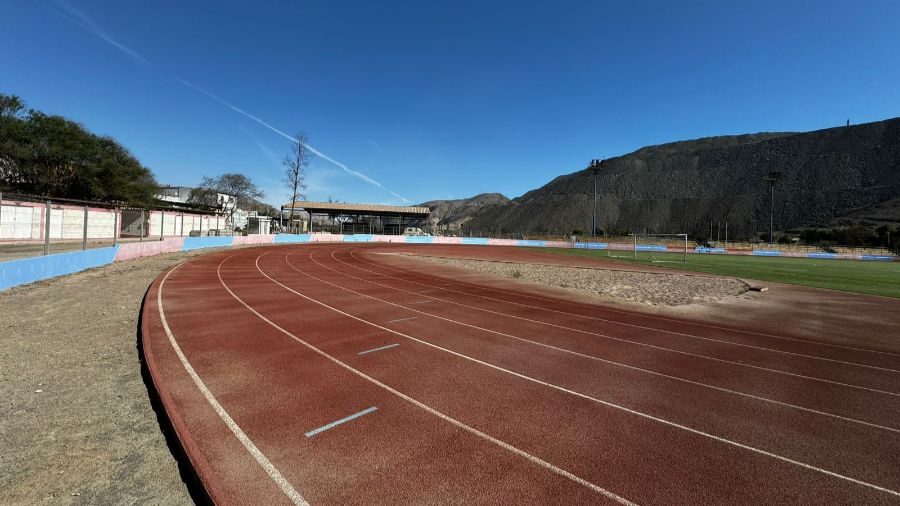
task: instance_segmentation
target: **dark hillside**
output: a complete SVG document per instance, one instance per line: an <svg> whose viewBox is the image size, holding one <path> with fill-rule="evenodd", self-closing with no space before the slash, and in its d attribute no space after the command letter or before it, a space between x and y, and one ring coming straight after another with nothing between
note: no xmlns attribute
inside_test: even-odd
<svg viewBox="0 0 900 506"><path fill-rule="evenodd" d="M710 224L727 220L731 237L750 236L768 228L769 192L765 177L771 170L783 173L775 194L775 227L779 229L830 224L870 208L877 209L879 221L900 222L900 215L890 213L898 206L877 205L900 197L900 118L883 121L798 134L773 133L707 138L642 148L630 154L608 160L598 177L598 228L610 231L632 231L653 233L686 232L703 237ZM589 231L592 196L592 177L588 169L555 178L546 185L509 202L481 209L465 226L466 230L479 231L564 233L577 229Z"/></svg>

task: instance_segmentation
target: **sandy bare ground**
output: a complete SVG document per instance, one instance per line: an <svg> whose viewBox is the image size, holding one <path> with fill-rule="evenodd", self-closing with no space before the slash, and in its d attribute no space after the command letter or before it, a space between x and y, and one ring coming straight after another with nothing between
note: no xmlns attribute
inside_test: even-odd
<svg viewBox="0 0 900 506"><path fill-rule="evenodd" d="M160 425L143 378L137 345L137 320L143 295L151 282L165 269L197 253L181 253L139 259L0 292L0 471L0 504L181 504L193 502L188 488L183 481L178 465L164 435L168 422Z"/></svg>
<svg viewBox="0 0 900 506"><path fill-rule="evenodd" d="M654 273L512 262L488 261L454 258L409 255L413 258L449 266L467 268L502 277L556 287L572 289L615 299L657 306L678 306L719 301L735 297L747 291L748 285L744 282L734 278L662 273Z"/></svg>

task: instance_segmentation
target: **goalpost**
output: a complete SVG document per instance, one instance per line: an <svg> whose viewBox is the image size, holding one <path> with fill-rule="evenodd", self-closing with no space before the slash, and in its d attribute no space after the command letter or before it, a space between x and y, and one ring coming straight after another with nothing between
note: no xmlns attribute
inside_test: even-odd
<svg viewBox="0 0 900 506"><path fill-rule="evenodd" d="M688 234L681 233L679 234L630 234L629 236L632 240L630 255L622 255L626 252L620 250L620 255L614 255L607 251L608 256L615 258L630 258L636 260L643 260L655 263L686 263L688 250Z"/></svg>

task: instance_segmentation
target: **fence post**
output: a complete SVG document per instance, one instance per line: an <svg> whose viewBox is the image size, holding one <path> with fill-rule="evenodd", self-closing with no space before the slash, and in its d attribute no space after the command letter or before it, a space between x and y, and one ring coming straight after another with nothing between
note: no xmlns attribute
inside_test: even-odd
<svg viewBox="0 0 900 506"><path fill-rule="evenodd" d="M51 201L47 199L46 204L45 231L44 244L44 255L49 255L49 249L50 227L50 223Z"/></svg>
<svg viewBox="0 0 900 506"><path fill-rule="evenodd" d="M141 209L140 226L140 237L138 241L143 242L144 231L145 223L144 225L145 217L145 213L144 209Z"/></svg>
<svg viewBox="0 0 900 506"><path fill-rule="evenodd" d="M115 207L114 210L114 221L113 242L113 246L118 246L119 227L118 220L119 212L119 208Z"/></svg>
<svg viewBox="0 0 900 506"><path fill-rule="evenodd" d="M184 225L184 214L182 211L181 216L181 227L179 236L182 237L183 237Z"/></svg>
<svg viewBox="0 0 900 506"><path fill-rule="evenodd" d="M84 205L83 229L82 248L83 251L87 249L87 241L88 235L87 231L88 225L88 209L87 205Z"/></svg>
<svg viewBox="0 0 900 506"><path fill-rule="evenodd" d="M161 209L161 216L160 237L159 241L163 241L164 237L164 227L165 211Z"/></svg>

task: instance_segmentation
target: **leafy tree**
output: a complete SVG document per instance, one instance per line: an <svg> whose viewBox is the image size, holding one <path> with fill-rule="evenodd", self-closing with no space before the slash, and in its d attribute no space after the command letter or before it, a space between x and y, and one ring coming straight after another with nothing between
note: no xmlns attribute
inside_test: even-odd
<svg viewBox="0 0 900 506"><path fill-rule="evenodd" d="M138 204L152 204L156 183L151 172L113 138L94 135L79 124L60 116L51 115L25 108L25 104L18 96L0 94L0 188L16 192L54 197Z"/></svg>
<svg viewBox="0 0 900 506"><path fill-rule="evenodd" d="M268 206L268 209L275 210L269 206L259 201L265 195L246 175L238 173L226 173L216 177L203 177L199 186L191 191L188 202L213 207L221 207L218 198L218 194L224 194L234 198L233 205L229 205L229 222L234 223L234 211L239 208L245 210L257 210L261 207Z"/></svg>

